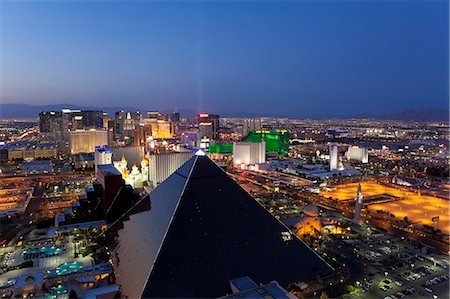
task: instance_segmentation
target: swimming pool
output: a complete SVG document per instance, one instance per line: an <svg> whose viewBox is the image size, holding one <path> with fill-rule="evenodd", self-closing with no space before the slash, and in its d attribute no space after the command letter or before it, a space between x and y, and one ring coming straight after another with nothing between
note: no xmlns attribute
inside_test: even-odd
<svg viewBox="0 0 450 299"><path fill-rule="evenodd" d="M26 258L30 258L37 257L37 255L42 255L42 254L47 257L48 256L52 256L62 254L64 251L64 247L52 246L44 246L42 247L32 248L25 250L22 252L25 257Z"/></svg>
<svg viewBox="0 0 450 299"><path fill-rule="evenodd" d="M59 265L56 269L50 270L48 270L47 273L49 278L54 278L58 276L62 276L71 274L77 272L82 269L82 264L78 262L70 262Z"/></svg>
<svg viewBox="0 0 450 299"><path fill-rule="evenodd" d="M60 294L61 295L68 293L67 287L63 285L57 285L59 286L52 287L51 290L51 294L53 298L57 298Z"/></svg>

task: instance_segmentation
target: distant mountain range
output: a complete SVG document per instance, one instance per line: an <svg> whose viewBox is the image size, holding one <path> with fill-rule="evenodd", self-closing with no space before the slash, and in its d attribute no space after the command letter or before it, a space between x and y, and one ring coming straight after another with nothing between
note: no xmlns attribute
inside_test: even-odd
<svg viewBox="0 0 450 299"><path fill-rule="evenodd" d="M355 115L354 118L370 118L388 120L400 120L423 121L449 121L449 110L445 109L433 108L425 108L421 109L416 109L418 110L408 109L404 110L394 113L383 115L363 114Z"/></svg>
<svg viewBox="0 0 450 299"><path fill-rule="evenodd" d="M408 109L393 113L380 115L366 113L344 116L335 116L331 115L315 116L300 115L296 116L290 115L254 113L250 112L241 112L233 113L219 112L218 114L223 117L277 117L296 118L303 119L307 118L312 119L322 119L326 118L345 119L355 118L360 119L367 118L387 120L422 121L436 121L445 122L449 121L449 110L437 108L425 108L423 109ZM107 113L111 116L116 112L122 110L134 111L138 110L147 111L134 107L92 107L67 104L41 105L15 104L0 104L0 118L37 118L40 111L55 111L63 109L81 109L92 110L99 109ZM198 111L187 109L177 109L182 117L194 117ZM161 113L168 113L173 112L173 110L162 110Z"/></svg>
<svg viewBox="0 0 450 299"><path fill-rule="evenodd" d="M63 109L73 109L96 110L101 110L109 114L113 114L120 110L129 110L134 111L139 109L132 107L92 107L67 104L40 105L19 104L0 104L0 118L37 118L41 111L57 111Z"/></svg>

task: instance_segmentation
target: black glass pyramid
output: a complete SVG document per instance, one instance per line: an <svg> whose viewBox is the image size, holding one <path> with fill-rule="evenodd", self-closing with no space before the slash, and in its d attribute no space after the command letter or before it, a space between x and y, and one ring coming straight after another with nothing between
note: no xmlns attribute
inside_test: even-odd
<svg viewBox="0 0 450 299"><path fill-rule="evenodd" d="M113 235L115 246L111 252L117 281L122 295L131 298L183 298L194 297L209 298L222 296L231 292L229 281L242 276L248 276L260 283L266 283L275 280L285 287L292 283L307 282L333 275L334 270L275 218L210 159L204 156L194 156L181 167L150 194L151 209L143 209L141 203L132 208L121 221Z"/></svg>

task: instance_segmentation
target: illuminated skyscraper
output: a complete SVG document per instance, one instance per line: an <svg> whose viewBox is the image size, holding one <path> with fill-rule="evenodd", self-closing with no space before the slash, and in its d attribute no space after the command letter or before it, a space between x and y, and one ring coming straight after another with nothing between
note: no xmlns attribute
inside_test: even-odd
<svg viewBox="0 0 450 299"><path fill-rule="evenodd" d="M110 131L103 129L92 129L90 130L77 130L69 132L69 146L71 154L86 153L90 153L94 152L97 146L105 146L109 145L109 141L111 140Z"/></svg>
<svg viewBox="0 0 450 299"><path fill-rule="evenodd" d="M102 116L103 124L103 128L107 129L109 128L109 124L110 120L108 114L109 113L103 113Z"/></svg>
<svg viewBox="0 0 450 299"><path fill-rule="evenodd" d="M250 142L233 142L233 165L239 165L243 164L246 166L252 164L258 164L266 162L266 146L265 142L256 143Z"/></svg>
<svg viewBox="0 0 450 299"><path fill-rule="evenodd" d="M330 171L338 170L338 149L337 145L334 143L330 143L329 149L330 163Z"/></svg>
<svg viewBox="0 0 450 299"><path fill-rule="evenodd" d="M178 112L174 112L172 113L171 113L169 118L171 123L172 129L172 133L176 135L179 135L180 133L180 113Z"/></svg>
<svg viewBox="0 0 450 299"><path fill-rule="evenodd" d="M134 112L126 111L121 110L123 111L120 111L116 112L115 117L115 132L116 136L120 137L124 137L126 136L132 138L134 138L135 130L136 125L139 125L140 122L142 117L141 113L138 111Z"/></svg>
<svg viewBox="0 0 450 299"><path fill-rule="evenodd" d="M160 112L148 111L147 116L144 120L144 128L149 134L145 137L150 136L156 139L168 139L173 137L174 128L170 119L168 115L159 113Z"/></svg>
<svg viewBox="0 0 450 299"><path fill-rule="evenodd" d="M66 139L65 132L69 129L63 125L63 115L62 111L44 111L39 113L39 128L40 132L43 136L47 137L53 141L57 142L61 142L68 139L68 136Z"/></svg>
<svg viewBox="0 0 450 299"><path fill-rule="evenodd" d="M350 160L357 161L363 163L368 163L368 152L367 148L362 147L358 146L349 146L348 148L347 155L347 159Z"/></svg>
<svg viewBox="0 0 450 299"><path fill-rule="evenodd" d="M260 119L245 119L243 125L243 134L246 135L251 131L260 130L262 129L262 120Z"/></svg>
<svg viewBox="0 0 450 299"><path fill-rule="evenodd" d="M71 110L67 109L67 113L69 117L69 122L70 130L85 129L95 129L104 127L103 122L103 112L99 110Z"/></svg>
<svg viewBox="0 0 450 299"><path fill-rule="evenodd" d="M180 121L180 113L178 112L174 112L170 114L170 119L172 122L176 122L175 123Z"/></svg>
<svg viewBox="0 0 450 299"><path fill-rule="evenodd" d="M103 127L103 115L102 111L96 110L83 110L63 109L60 111L44 111L39 114L39 128L41 133L51 141L61 143L63 144L62 149L65 147L65 143L69 140L69 131L77 130L98 129Z"/></svg>
<svg viewBox="0 0 450 299"><path fill-rule="evenodd" d="M211 140L218 140L219 134L219 115L201 113L197 115L197 119L199 130L202 134L202 137L205 137L210 139Z"/></svg>

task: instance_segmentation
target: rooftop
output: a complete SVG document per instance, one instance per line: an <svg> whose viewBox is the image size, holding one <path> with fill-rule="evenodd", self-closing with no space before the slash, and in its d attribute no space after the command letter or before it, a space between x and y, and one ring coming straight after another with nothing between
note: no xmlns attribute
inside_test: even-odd
<svg viewBox="0 0 450 299"><path fill-rule="evenodd" d="M121 176L121 174L113 164L100 164L102 165L97 165L97 169L104 175L117 176Z"/></svg>
<svg viewBox="0 0 450 299"><path fill-rule="evenodd" d="M298 298L290 293L280 286L278 282L274 281L264 285L258 285L251 279L247 276L230 281L230 286L231 284L233 290L233 294L222 297L220 299L242 298L255 299L259 298L264 299L283 299L281 298L290 299Z"/></svg>

